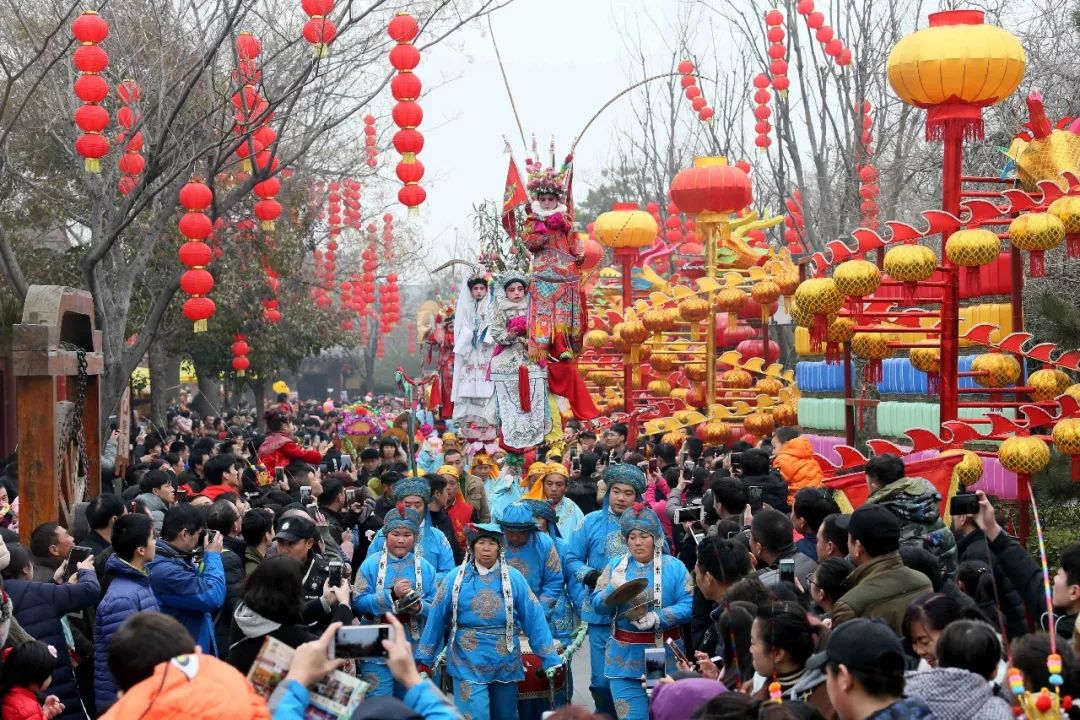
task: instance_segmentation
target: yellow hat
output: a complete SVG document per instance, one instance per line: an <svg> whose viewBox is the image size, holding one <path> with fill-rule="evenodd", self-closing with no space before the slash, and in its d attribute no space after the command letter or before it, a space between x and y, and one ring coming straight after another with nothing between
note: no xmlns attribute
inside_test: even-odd
<svg viewBox="0 0 1080 720"><path fill-rule="evenodd" d="M525 477L541 476L541 477L547 473L547 463L538 461L529 465L528 470L525 475Z"/></svg>
<svg viewBox="0 0 1080 720"><path fill-rule="evenodd" d="M442 465L435 473L439 475L448 475L452 476L456 479L460 479L461 473L459 469L451 465Z"/></svg>
<svg viewBox="0 0 1080 720"><path fill-rule="evenodd" d="M452 432L447 432L442 434L441 438L444 442L449 441L457 441L458 439L457 435Z"/></svg>
<svg viewBox="0 0 1080 720"><path fill-rule="evenodd" d="M569 471L566 466L561 463L551 462L546 465L545 476L551 474L557 474L569 479Z"/></svg>
<svg viewBox="0 0 1080 720"><path fill-rule="evenodd" d="M472 459L470 467L474 468L480 465L488 466L494 469L498 469L497 465L487 453L477 453Z"/></svg>
<svg viewBox="0 0 1080 720"><path fill-rule="evenodd" d="M543 490L543 481L546 476L552 474L557 474L569 479L569 472L565 466L560 463L534 463L530 468L530 476L532 476L532 471L537 470L537 478L532 484L528 491L523 495L523 499L546 500ZM538 464L543 466L537 469Z"/></svg>

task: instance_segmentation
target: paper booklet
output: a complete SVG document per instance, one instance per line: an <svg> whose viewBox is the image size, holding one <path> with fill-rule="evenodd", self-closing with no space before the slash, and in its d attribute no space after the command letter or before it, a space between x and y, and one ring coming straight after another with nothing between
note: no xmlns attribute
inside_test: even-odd
<svg viewBox="0 0 1080 720"><path fill-rule="evenodd" d="M304 720L348 720L356 707L364 698L370 685L359 678L338 670L333 672L310 690L309 703L304 714ZM276 638L267 636L247 676L257 693L269 701L274 690L288 673L295 650Z"/></svg>

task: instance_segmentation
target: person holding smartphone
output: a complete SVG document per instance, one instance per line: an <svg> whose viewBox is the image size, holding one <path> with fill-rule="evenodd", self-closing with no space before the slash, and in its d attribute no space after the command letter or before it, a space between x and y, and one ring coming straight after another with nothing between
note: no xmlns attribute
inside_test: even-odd
<svg viewBox="0 0 1080 720"><path fill-rule="evenodd" d="M322 461L323 454L330 444L322 441L316 447L302 448L294 439L296 429L292 416L283 413L280 408L275 407L266 412L264 417L267 426L268 434L258 450L259 458L272 476L278 466L285 467L297 460L317 467Z"/></svg>

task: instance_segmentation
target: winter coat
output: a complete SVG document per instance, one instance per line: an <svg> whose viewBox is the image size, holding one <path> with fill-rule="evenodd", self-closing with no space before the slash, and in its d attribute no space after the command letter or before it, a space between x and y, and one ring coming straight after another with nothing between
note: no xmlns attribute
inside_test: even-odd
<svg viewBox="0 0 1080 720"><path fill-rule="evenodd" d="M1041 566L1032 557L1022 545L1003 531L988 545L1002 572L1019 594L1031 615L1038 620L1035 626L1046 631L1046 605ZM1055 624L1058 637L1071 642L1076 616L1060 616L1055 613Z"/></svg>
<svg viewBox="0 0 1080 720"><path fill-rule="evenodd" d="M221 559L225 576L226 592L224 604L214 614L214 630L219 656L223 659L227 659L227 649L230 643L232 615L240 600L245 580L244 556L246 548L243 538L223 537L224 548L221 554Z"/></svg>
<svg viewBox="0 0 1080 720"><path fill-rule="evenodd" d="M61 619L68 613L75 612L91 606L98 601L100 588L96 574L93 570L77 570L77 583L58 584L23 580L6 580L4 586L12 600L16 620L30 636L55 648L57 652L57 660L49 692L56 695L65 706L64 712L57 717L63 720L70 720L86 718L80 699L78 687L67 649L67 644Z"/></svg>
<svg viewBox="0 0 1080 720"><path fill-rule="evenodd" d="M165 514L168 507L161 497L151 492L140 494L136 499L143 502L146 507L150 510L156 531L160 534Z"/></svg>
<svg viewBox="0 0 1080 720"><path fill-rule="evenodd" d="M758 476L744 476L740 478L749 498L751 487L761 487L761 502L787 515L790 511L788 500L789 493L787 483L777 473L773 472L766 475Z"/></svg>
<svg viewBox="0 0 1080 720"><path fill-rule="evenodd" d="M245 675L249 672L267 636L272 637L293 648L310 641L317 640L318 636L310 632L307 621L323 612L320 600L313 600L306 605L301 617L296 617L292 623L279 623L263 616L241 603L237 605L232 619L228 650L228 663ZM331 611L331 622L341 622L347 625L351 623L353 616L348 606L338 603ZM316 609L312 603L321 606Z"/></svg>
<svg viewBox="0 0 1080 720"><path fill-rule="evenodd" d="M832 615L834 629L844 622L857 617L880 618L887 622L898 635L902 635L903 616L912 600L933 591L932 582L923 574L904 566L898 553L894 552L873 559L853 571L843 583L844 593L835 604Z"/></svg>
<svg viewBox="0 0 1080 720"><path fill-rule="evenodd" d="M923 547L940 559L946 577L955 577L957 563L956 543L952 533L944 524L939 514L941 496L930 482L920 477L906 477L881 488L867 498L866 503L882 505L891 511L901 522L900 544Z"/></svg>
<svg viewBox="0 0 1080 720"><path fill-rule="evenodd" d="M817 562L801 552L797 551L793 544L780 556L785 559L794 559L794 577L805 583L806 579L817 569ZM773 565L759 571L758 576L766 587L772 587L780 584L779 560Z"/></svg>
<svg viewBox="0 0 1080 720"><path fill-rule="evenodd" d="M936 720L934 713L924 702L916 698L907 697L899 700L885 708L865 718L865 720Z"/></svg>
<svg viewBox="0 0 1080 720"><path fill-rule="evenodd" d="M274 478L276 467L286 468L292 460L297 459L317 467L322 462L322 456L316 448L304 449L291 438L281 433L269 433L258 449L259 458L270 476Z"/></svg>
<svg viewBox="0 0 1080 720"><path fill-rule="evenodd" d="M814 457L814 451L808 439L804 436L799 436L785 443L773 460L773 467L778 470L781 476L788 484L788 504L793 504L796 491L806 488L816 488L823 487L824 481L824 475L820 466Z"/></svg>
<svg viewBox="0 0 1080 720"><path fill-rule="evenodd" d="M44 720L44 715L41 704L36 694L26 688L20 687L15 687L4 696L2 706L2 720Z"/></svg>
<svg viewBox="0 0 1080 720"><path fill-rule="evenodd" d="M211 654L216 653L216 646L211 615L224 604L226 595L226 582L220 553L213 552L205 553L202 558L201 567L196 565L191 555L181 552L160 538L156 545L156 556L148 565L152 588L161 611L175 618L188 630L196 644Z"/></svg>
<svg viewBox="0 0 1080 720"><path fill-rule="evenodd" d="M103 713L116 699L118 688L108 666L108 649L111 638L127 618L138 612L145 611L158 612L159 606L150 587L150 579L147 573L137 569L114 554L106 563L106 572L111 579L108 589L98 605L94 633L94 689L97 713Z"/></svg>
<svg viewBox="0 0 1080 720"><path fill-rule="evenodd" d="M939 720L1011 720L1014 716L1008 702L993 693L990 683L984 678L964 669L950 667L926 671L908 672L905 677L905 695L919 699L927 704Z"/></svg>
<svg viewBox="0 0 1080 720"><path fill-rule="evenodd" d="M130 688L101 719L104 720L128 720L134 718L145 720L172 720L179 717L188 720L221 720L225 718L238 718L244 720L270 720L271 716L265 700L258 695L246 678L226 663L206 654L183 655L156 667L152 676Z"/></svg>
<svg viewBox="0 0 1080 720"><path fill-rule="evenodd" d="M261 563L265 557L256 547L247 546L245 550L244 559L244 569L245 577L251 574Z"/></svg>
<svg viewBox="0 0 1080 720"><path fill-rule="evenodd" d="M957 538L958 564L970 560L979 560L989 565L996 585L997 599L1000 603L986 606L980 605L980 609L996 628L998 624L998 617L1002 615L1007 637L1017 637L1027 633L1029 629L1023 600L1004 570L1001 562L991 550L982 529L977 529Z"/></svg>

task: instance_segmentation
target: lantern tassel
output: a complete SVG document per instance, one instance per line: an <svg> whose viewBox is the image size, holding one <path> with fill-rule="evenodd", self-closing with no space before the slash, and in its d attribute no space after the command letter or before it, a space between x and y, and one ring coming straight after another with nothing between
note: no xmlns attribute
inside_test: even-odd
<svg viewBox="0 0 1080 720"><path fill-rule="evenodd" d="M882 380L882 361L878 359L867 360L864 373L864 381L867 385L880 383Z"/></svg>
<svg viewBox="0 0 1080 720"><path fill-rule="evenodd" d="M918 283L914 282L904 282L902 288L902 294L903 302L907 305L913 305L916 299L918 287Z"/></svg>
<svg viewBox="0 0 1080 720"><path fill-rule="evenodd" d="M1071 478L1073 482L1080 482L1080 455L1075 454L1071 456Z"/></svg>
<svg viewBox="0 0 1080 720"><path fill-rule="evenodd" d="M274 221L268 221L270 220L261 222L261 226L264 231L272 231L275 229L275 225Z"/></svg>
<svg viewBox="0 0 1080 720"><path fill-rule="evenodd" d="M730 310L727 314L727 327L729 332L733 332L737 329L738 323L738 313ZM763 308L763 315L765 314L765 310ZM765 322L764 318L762 322Z"/></svg>
<svg viewBox="0 0 1080 720"><path fill-rule="evenodd" d="M418 206L410 207L408 213L409 217L417 217L421 214Z"/></svg>
<svg viewBox="0 0 1080 720"><path fill-rule="evenodd" d="M828 326L828 318L823 314L819 313L814 315L810 331L811 352L816 352L820 350L821 343L827 338Z"/></svg>
<svg viewBox="0 0 1080 720"><path fill-rule="evenodd" d="M531 385L530 387L528 368L523 364L518 367L518 381L519 401L522 412L528 413L531 412Z"/></svg>
<svg viewBox="0 0 1080 720"><path fill-rule="evenodd" d="M84 168L86 172L98 174L101 170L100 159L88 157L84 159Z"/></svg>
<svg viewBox="0 0 1080 720"><path fill-rule="evenodd" d="M1030 252L1029 264L1031 277L1045 277L1045 264L1044 251L1040 250L1034 250Z"/></svg>
<svg viewBox="0 0 1080 720"><path fill-rule="evenodd" d="M825 364L832 365L840 364L842 357L842 343L827 342L825 346Z"/></svg>
<svg viewBox="0 0 1080 720"><path fill-rule="evenodd" d="M206 332L208 328L207 320L203 319L195 322L193 328L193 333L199 333Z"/></svg>
<svg viewBox="0 0 1080 720"><path fill-rule="evenodd" d="M1066 254L1068 258L1080 258L1080 234L1070 234L1066 236Z"/></svg>
<svg viewBox="0 0 1080 720"><path fill-rule="evenodd" d="M935 371L927 372L928 390L928 395L936 395L939 393L940 381L940 373Z"/></svg>
<svg viewBox="0 0 1080 720"><path fill-rule="evenodd" d="M244 370L240 370L236 372L236 376L239 377L245 377L245 372Z"/></svg>

